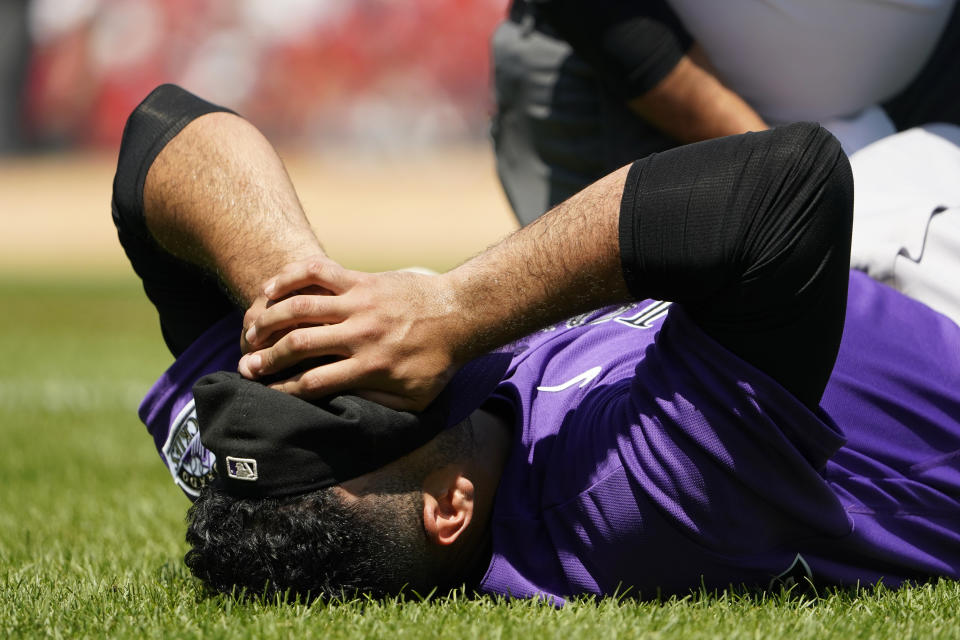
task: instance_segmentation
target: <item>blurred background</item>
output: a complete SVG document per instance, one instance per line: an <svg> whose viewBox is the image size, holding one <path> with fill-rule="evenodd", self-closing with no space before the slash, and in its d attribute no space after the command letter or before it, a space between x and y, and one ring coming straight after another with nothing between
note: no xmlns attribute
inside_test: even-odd
<svg viewBox="0 0 960 640"><path fill-rule="evenodd" d="M109 219L110 182L125 117L154 86L174 81L209 100L232 108L253 122L280 148L307 210L331 254L358 267L379 268L414 262L443 269L479 250L515 225L497 185L487 139L491 107L489 39L506 10L507 0L2 0L0 7L0 223L0 272L60 272L66 267L97 271L125 268Z"/></svg>

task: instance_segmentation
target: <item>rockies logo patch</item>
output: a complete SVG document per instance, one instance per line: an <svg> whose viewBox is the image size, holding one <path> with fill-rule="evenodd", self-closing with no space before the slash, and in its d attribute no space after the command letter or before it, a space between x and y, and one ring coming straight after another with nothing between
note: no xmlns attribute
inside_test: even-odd
<svg viewBox="0 0 960 640"><path fill-rule="evenodd" d="M201 444L194 400L191 400L172 421L166 442L161 450L174 481L187 495L193 498L199 496L200 490L215 477L215 456Z"/></svg>

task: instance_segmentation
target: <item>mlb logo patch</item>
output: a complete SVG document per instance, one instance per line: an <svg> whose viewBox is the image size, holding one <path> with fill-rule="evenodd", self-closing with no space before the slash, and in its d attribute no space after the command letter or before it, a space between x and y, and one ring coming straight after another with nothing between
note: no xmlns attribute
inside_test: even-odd
<svg viewBox="0 0 960 640"><path fill-rule="evenodd" d="M233 479L249 481L254 481L258 480L257 463L256 459L250 459L238 458L227 456L225 459L228 476Z"/></svg>

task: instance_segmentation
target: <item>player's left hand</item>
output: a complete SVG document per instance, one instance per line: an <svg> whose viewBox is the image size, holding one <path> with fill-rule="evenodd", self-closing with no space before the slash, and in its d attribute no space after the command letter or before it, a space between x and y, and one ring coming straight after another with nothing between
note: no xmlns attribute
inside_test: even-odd
<svg viewBox="0 0 960 640"><path fill-rule="evenodd" d="M367 273L348 270L329 259L317 258L289 265L265 285L263 298L248 311L244 339L248 350L237 367L242 375L253 380L284 372L304 362L323 356L327 361L269 384L274 388L308 400L347 390L395 409L421 410L441 391L463 360L456 356L460 332L453 298L442 277L405 272ZM327 296L301 292L310 287L321 287Z"/></svg>
<svg viewBox="0 0 960 640"><path fill-rule="evenodd" d="M252 303L245 313L243 323L240 339L241 354L246 354L254 350L253 346L249 342L246 337L250 328L253 324L262 314L271 303L270 299L265 295L261 293Z"/></svg>
<svg viewBox="0 0 960 640"><path fill-rule="evenodd" d="M300 289L294 290L275 300L263 294L259 295L245 312L240 340L241 353L246 354L258 349L262 349L272 345L283 335L293 328L300 326L310 326L309 318L301 318L298 323L278 330L267 336L259 336L256 347L248 341L247 336L252 334L250 330L267 309L275 304L279 300L295 296L306 295L331 295L331 291L319 286L306 286Z"/></svg>

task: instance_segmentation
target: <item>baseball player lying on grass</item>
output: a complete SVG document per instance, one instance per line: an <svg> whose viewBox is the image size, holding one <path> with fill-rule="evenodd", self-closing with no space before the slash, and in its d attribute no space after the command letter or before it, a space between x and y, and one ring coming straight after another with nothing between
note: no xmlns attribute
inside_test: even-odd
<svg viewBox="0 0 960 640"><path fill-rule="evenodd" d="M799 124L687 146L640 160L595 183L528 227L446 274L360 273L325 258L275 152L243 119L168 85L153 92L128 120L114 186L113 208L120 239L160 316L163 336L177 360L148 394L140 413L176 481L191 498L185 563L213 589L305 594L424 592L463 585L476 592L562 599L578 594L629 593L643 597L741 585L762 588L801 579L819 587L960 577L960 326L912 299L849 269L852 196L850 165L834 138L814 124Z"/></svg>

